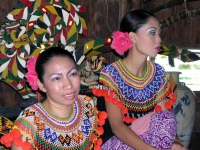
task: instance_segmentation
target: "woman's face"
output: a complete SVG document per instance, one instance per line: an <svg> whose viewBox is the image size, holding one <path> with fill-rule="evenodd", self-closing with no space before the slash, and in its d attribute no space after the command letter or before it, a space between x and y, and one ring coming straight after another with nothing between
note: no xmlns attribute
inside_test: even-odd
<svg viewBox="0 0 200 150"><path fill-rule="evenodd" d="M41 82L41 87L39 86L42 91L46 93L47 97L47 100L54 101L52 102L57 103L61 105L68 105L66 106L73 104L74 101L77 100L78 95L80 90L80 76L79 76L77 68L73 61L69 58L60 56L61 57L57 56L58 57L54 57L44 66L45 72L43 78L44 82L42 84Z"/></svg>
<svg viewBox="0 0 200 150"><path fill-rule="evenodd" d="M160 50L161 44L161 39L159 35L161 30L160 27L159 23L157 19L153 17L150 17L146 24L139 29L135 34L135 45L137 50L142 54L146 56L155 57Z"/></svg>

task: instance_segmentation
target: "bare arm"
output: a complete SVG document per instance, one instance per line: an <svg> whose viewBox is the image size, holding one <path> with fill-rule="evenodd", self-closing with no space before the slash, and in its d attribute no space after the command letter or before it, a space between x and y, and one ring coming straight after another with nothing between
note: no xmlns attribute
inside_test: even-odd
<svg viewBox="0 0 200 150"><path fill-rule="evenodd" d="M181 150L187 150L186 146L185 148L184 146L180 141L177 135L176 136L175 141L173 143L171 149L174 150L172 149Z"/></svg>
<svg viewBox="0 0 200 150"><path fill-rule="evenodd" d="M20 147L15 146L12 142L12 145L11 150L22 150L22 148Z"/></svg>
<svg viewBox="0 0 200 150"><path fill-rule="evenodd" d="M165 101L163 100L156 105L160 105L162 108L162 110L167 110L165 106Z"/></svg>
<svg viewBox="0 0 200 150"><path fill-rule="evenodd" d="M122 118L121 109L117 106L113 104L111 103L113 102L108 102L110 103L106 103L106 109L108 114L108 118L113 132L120 140L131 147L135 149L146 150L157 150L142 140L141 139L138 135L123 123Z"/></svg>

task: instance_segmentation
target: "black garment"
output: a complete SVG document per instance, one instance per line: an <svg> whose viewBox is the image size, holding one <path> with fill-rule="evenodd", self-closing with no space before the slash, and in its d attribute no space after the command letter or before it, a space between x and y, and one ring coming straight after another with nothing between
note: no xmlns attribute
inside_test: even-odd
<svg viewBox="0 0 200 150"><path fill-rule="evenodd" d="M108 120L108 117L105 121L105 124L103 125L104 133L105 134L101 135L101 139L103 140L103 144L109 139L113 136L114 136L114 135L111 128L110 124ZM97 110L102 111L106 111L105 105L105 101L104 97L97 97Z"/></svg>

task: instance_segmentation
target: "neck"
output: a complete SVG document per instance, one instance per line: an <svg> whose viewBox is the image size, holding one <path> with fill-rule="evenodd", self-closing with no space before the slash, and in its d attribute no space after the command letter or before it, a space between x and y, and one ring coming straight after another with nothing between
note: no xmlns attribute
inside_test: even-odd
<svg viewBox="0 0 200 150"><path fill-rule="evenodd" d="M123 62L127 69L133 74L139 77L142 77L144 74L146 70L146 66L147 60L143 60L139 58L132 58L127 56L127 57L123 59Z"/></svg>
<svg viewBox="0 0 200 150"><path fill-rule="evenodd" d="M134 43L134 45L129 51L127 57L124 58L123 61L124 64L129 71L136 76L141 77L143 76L146 70L147 58L147 56L137 49L136 45Z"/></svg>
<svg viewBox="0 0 200 150"><path fill-rule="evenodd" d="M43 103L43 104L50 113L55 116L59 118L68 118L70 114L71 109L71 105L66 106L64 105L57 104L48 100L45 100Z"/></svg>

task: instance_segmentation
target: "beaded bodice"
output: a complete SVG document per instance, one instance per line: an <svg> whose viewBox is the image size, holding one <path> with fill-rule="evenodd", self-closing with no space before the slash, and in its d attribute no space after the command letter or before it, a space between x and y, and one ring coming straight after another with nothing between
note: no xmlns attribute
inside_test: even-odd
<svg viewBox="0 0 200 150"><path fill-rule="evenodd" d="M42 103L38 103L31 106L27 108L23 111L15 122L15 127L20 129L21 133L29 138L34 145L35 149L50 149L54 150L67 149L73 150L74 149L79 149L79 150L88 148L88 147L92 141L93 136L98 124L97 114L97 110L96 110L92 99L86 96L79 95L77 101L75 101L72 107L70 115L68 118L59 118L53 115L46 110Z"/></svg>
<svg viewBox="0 0 200 150"><path fill-rule="evenodd" d="M144 77L138 77L132 74L125 66L122 61L123 60L119 60L109 65L107 65L101 72L99 81L106 87L109 89L114 90L118 97L129 110L130 111L135 113L134 116L137 117L141 117L136 114L147 113L153 110L157 103L163 99L165 98L165 93L167 89L169 86L168 78L163 67L155 63L151 62L148 61L146 65L146 71L143 76Z"/></svg>

